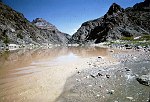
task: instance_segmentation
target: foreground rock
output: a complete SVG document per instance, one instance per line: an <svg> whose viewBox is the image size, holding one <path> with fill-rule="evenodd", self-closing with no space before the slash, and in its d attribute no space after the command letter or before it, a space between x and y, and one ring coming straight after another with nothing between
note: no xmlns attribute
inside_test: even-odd
<svg viewBox="0 0 150 102"><path fill-rule="evenodd" d="M137 81L141 84L148 86L150 86L150 73L146 75L143 75L137 78Z"/></svg>
<svg viewBox="0 0 150 102"><path fill-rule="evenodd" d="M72 37L70 41L70 43L77 43L81 44L94 43L99 43L104 41L111 40L119 39L123 37L139 36L145 34L149 34L150 32L150 12L149 14L150 8L150 4L149 0L145 0L144 2L137 4L133 7L132 7L125 9L121 8L118 4L114 3L111 6L108 11L104 16L97 19L88 21L82 24L80 28L77 31Z"/></svg>

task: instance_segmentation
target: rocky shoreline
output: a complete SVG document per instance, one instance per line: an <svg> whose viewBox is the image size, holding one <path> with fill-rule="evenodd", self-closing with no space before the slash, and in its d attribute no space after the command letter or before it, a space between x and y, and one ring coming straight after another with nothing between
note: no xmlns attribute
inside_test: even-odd
<svg viewBox="0 0 150 102"><path fill-rule="evenodd" d="M135 50L131 49L129 52L121 53L120 52L114 53L113 50L109 50L112 52L111 56L115 59L116 59L118 63L113 65L109 65L101 66L101 64L95 64L95 61L88 63L90 67L91 68L81 71L77 71L77 73L69 78L66 82L64 89L62 93L56 101L57 102L109 102L149 102L150 100L149 93L150 95L149 78L147 75L146 79L141 77L143 75L149 74L150 70L150 52L148 52L144 50ZM96 63L100 63L102 58L101 57L97 57L96 61L98 62ZM143 84L146 83L148 84Z"/></svg>

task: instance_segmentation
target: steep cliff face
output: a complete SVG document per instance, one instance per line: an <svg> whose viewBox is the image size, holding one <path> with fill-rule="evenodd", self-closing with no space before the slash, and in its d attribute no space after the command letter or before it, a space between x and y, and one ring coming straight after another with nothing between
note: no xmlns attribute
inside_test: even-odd
<svg viewBox="0 0 150 102"><path fill-rule="evenodd" d="M149 21L150 14L149 11L149 0L145 0L144 2L137 4L134 7L125 9L121 8L118 4L114 3L111 6L106 14L102 17L94 20L88 21L82 24L81 26L77 31L72 37L69 43L84 43L82 44L89 43L99 43L104 41L111 40L119 39L124 36L127 37L134 36L138 36L144 34L148 34L150 33L149 26L150 26ZM142 8L144 9L141 9Z"/></svg>
<svg viewBox="0 0 150 102"><path fill-rule="evenodd" d="M138 26L139 26L145 30L150 33L150 0L146 0L143 2L135 4L132 8L130 7L126 9L125 10L126 13L130 19L130 23L131 22L137 25Z"/></svg>
<svg viewBox="0 0 150 102"><path fill-rule="evenodd" d="M43 23L44 26L43 27L37 23L35 23L35 25L27 20L22 14L14 10L8 6L0 2L0 46L4 46L11 43L16 44L22 45L31 44L36 44L40 45L44 43L59 44L65 44L67 43L70 36L64 33L62 33L53 25L45 21ZM44 24L45 23L47 24Z"/></svg>
<svg viewBox="0 0 150 102"><path fill-rule="evenodd" d="M8 43L23 44L27 44L31 43L36 44L37 42L40 43L44 42L45 39L41 36L40 35L40 30L35 26L30 23L21 13L17 12L9 7L7 6L2 3L0 3L0 39L1 43Z"/></svg>

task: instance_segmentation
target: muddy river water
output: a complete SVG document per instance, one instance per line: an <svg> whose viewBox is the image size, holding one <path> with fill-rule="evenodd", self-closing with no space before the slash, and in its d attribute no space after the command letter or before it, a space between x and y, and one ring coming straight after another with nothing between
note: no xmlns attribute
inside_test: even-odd
<svg viewBox="0 0 150 102"><path fill-rule="evenodd" d="M113 50L111 51L110 49L97 47L54 47L56 48L45 49L21 50L8 52L4 52L0 54L0 102L149 102L150 96L150 88L146 86L139 84L136 80L137 75L147 74L150 70L150 64L149 57L145 59L146 56L149 56L149 54L144 57L143 51L139 53L143 54L140 59L140 55L137 51L134 56L132 49L128 54L127 51ZM99 72L102 73L101 77L96 78L90 77L91 73L93 76ZM119 60L124 60L131 56L128 61L123 63ZM110 78L106 78L104 74L111 76ZM130 70L126 72L125 68L129 68ZM116 54L116 57L111 57ZM111 89L111 95L109 92Z"/></svg>
<svg viewBox="0 0 150 102"><path fill-rule="evenodd" d="M76 73L78 67L78 70L82 70L86 68L88 68L87 59L89 62L89 58L100 56L104 57L108 56L108 49L104 48L94 47L88 48L68 47L70 48L55 47L57 48L45 49L23 50L16 51L10 52L6 52L1 55L0 56L0 102L54 102L56 98L60 95L63 90L67 78Z"/></svg>

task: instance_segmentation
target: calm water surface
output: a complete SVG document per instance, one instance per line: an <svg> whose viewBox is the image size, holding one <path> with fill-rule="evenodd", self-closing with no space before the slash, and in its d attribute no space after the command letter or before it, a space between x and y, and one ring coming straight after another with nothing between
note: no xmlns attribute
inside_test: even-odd
<svg viewBox="0 0 150 102"><path fill-rule="evenodd" d="M76 68L79 67L81 70L87 67L86 61L86 57L87 58L98 56L107 56L109 51L105 48L93 47L87 48L89 47L71 47L67 48L57 47L56 48L48 49L42 49L26 50L22 50L11 52L6 52L0 55L0 102L21 102L19 101L28 102L52 102L60 95L62 91L67 78L74 74L76 72Z"/></svg>

